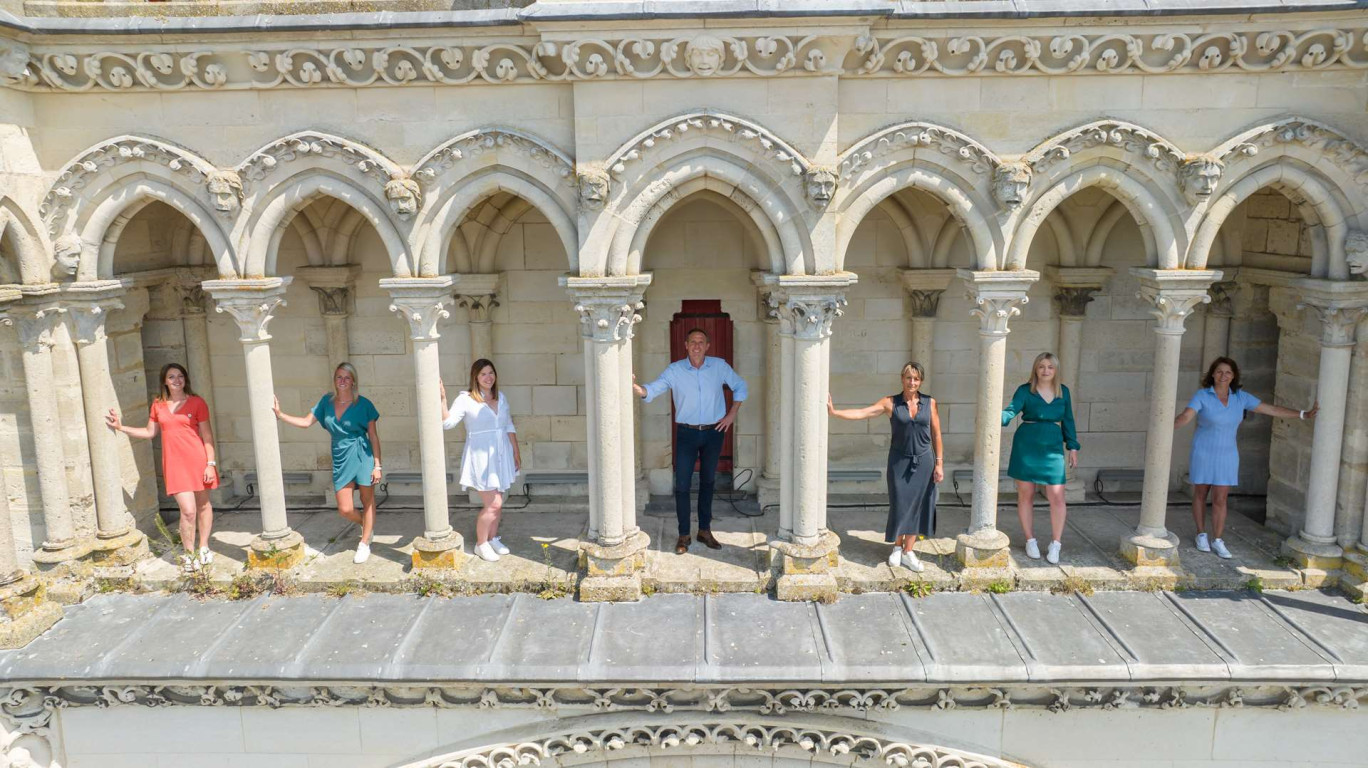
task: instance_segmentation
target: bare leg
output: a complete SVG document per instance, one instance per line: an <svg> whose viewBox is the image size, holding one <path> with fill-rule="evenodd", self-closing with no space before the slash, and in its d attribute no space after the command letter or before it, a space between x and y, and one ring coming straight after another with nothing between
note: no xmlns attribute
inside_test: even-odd
<svg viewBox="0 0 1368 768"><path fill-rule="evenodd" d="M1212 499L1211 510L1213 539L1222 539L1227 515L1227 503L1230 486L1211 486L1212 492Z"/></svg>
<svg viewBox="0 0 1368 768"><path fill-rule="evenodd" d="M1212 486L1205 484L1195 484L1193 490L1192 512L1197 534L1205 533L1205 508L1208 491Z"/></svg>
<svg viewBox="0 0 1368 768"><path fill-rule="evenodd" d="M487 543L492 536L492 532L496 530L503 502L502 494L497 491L479 491L483 506L478 514L476 531L477 539L477 545Z"/></svg>
<svg viewBox="0 0 1368 768"><path fill-rule="evenodd" d="M1017 492L1017 510L1026 541L1035 538L1033 530L1033 501L1035 493L1035 483L1016 480Z"/></svg>
<svg viewBox="0 0 1368 768"><path fill-rule="evenodd" d="M1046 486L1045 493L1049 503L1052 535L1053 541L1062 541L1062 534L1064 530L1067 512L1064 484Z"/></svg>
<svg viewBox="0 0 1368 768"><path fill-rule="evenodd" d="M353 490L356 486L353 482L340 490L336 491L336 499L339 515L349 521L363 526L363 521L362 517L355 509L353 497Z"/></svg>
<svg viewBox="0 0 1368 768"><path fill-rule="evenodd" d="M213 522L213 510L208 491L199 491L194 493L194 502L197 509L196 521L199 547L203 549L208 548Z"/></svg>
<svg viewBox="0 0 1368 768"><path fill-rule="evenodd" d="M184 550L192 555L196 552L195 543L197 520L196 492L186 491L174 495L180 513L178 525L178 530Z"/></svg>
<svg viewBox="0 0 1368 768"><path fill-rule="evenodd" d="M919 535L911 534L901 537L901 545L904 551L910 552L913 551L915 543L917 542L920 537Z"/></svg>
<svg viewBox="0 0 1368 768"><path fill-rule="evenodd" d="M373 529L376 516L376 507L374 490L373 486L360 486L360 492L361 500L363 505L361 542L370 543L373 533Z"/></svg>

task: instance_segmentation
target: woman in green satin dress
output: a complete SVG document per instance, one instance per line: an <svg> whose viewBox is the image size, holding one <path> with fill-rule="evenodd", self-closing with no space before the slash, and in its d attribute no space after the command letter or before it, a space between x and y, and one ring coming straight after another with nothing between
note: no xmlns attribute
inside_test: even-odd
<svg viewBox="0 0 1368 768"><path fill-rule="evenodd" d="M1033 530L1033 502L1037 485L1043 485L1050 508L1052 539L1045 558L1052 564L1058 564L1066 513L1065 493L1067 449L1067 467L1076 468L1079 449L1069 389L1058 380L1059 361L1054 354L1046 352L1035 357L1030 381L1017 388L1010 404L1002 413L1002 426L1006 426L1020 413L1023 423L1014 435L1008 473L1016 481L1019 519L1027 539L1025 549L1030 558L1039 559L1041 555Z"/></svg>

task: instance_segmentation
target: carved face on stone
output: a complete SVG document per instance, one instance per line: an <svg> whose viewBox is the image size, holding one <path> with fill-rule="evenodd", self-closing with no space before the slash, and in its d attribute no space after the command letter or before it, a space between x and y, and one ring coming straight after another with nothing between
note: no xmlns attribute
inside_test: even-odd
<svg viewBox="0 0 1368 768"><path fill-rule="evenodd" d="M26 48L11 41L7 41L0 46L0 82L13 83L19 83L26 79L29 60L29 52Z"/></svg>
<svg viewBox="0 0 1368 768"><path fill-rule="evenodd" d="M823 208L829 204L836 190L837 180L835 173L828 169L822 168L812 168L805 175L805 185L806 193L809 200L818 207Z"/></svg>
<svg viewBox="0 0 1368 768"><path fill-rule="evenodd" d="M54 253L55 261L53 272L58 278L71 278L76 275L79 267L83 245L79 236L69 233L57 238L54 244Z"/></svg>
<svg viewBox="0 0 1368 768"><path fill-rule="evenodd" d="M1030 167L1023 163L1007 163L1000 166L994 170L993 185L993 193L996 200L1007 210L1015 210L1022 205L1032 178Z"/></svg>
<svg viewBox="0 0 1368 768"><path fill-rule="evenodd" d="M397 177L392 179L386 184L385 193L392 211L402 219L406 219L416 214L419 206L420 187L412 178L404 177Z"/></svg>
<svg viewBox="0 0 1368 768"><path fill-rule="evenodd" d="M1368 276L1368 233L1352 230L1346 238L1345 245L1346 257L1350 273L1354 275Z"/></svg>
<svg viewBox="0 0 1368 768"><path fill-rule="evenodd" d="M722 67L725 61L725 44L721 39L710 35L701 35L694 38L685 46L685 61L690 70L696 75L703 77L709 77L718 72Z"/></svg>
<svg viewBox="0 0 1368 768"><path fill-rule="evenodd" d="M1188 201L1195 205L1210 199L1216 190L1222 174L1223 164L1211 157L1199 157L1183 163L1181 174L1182 190Z"/></svg>
<svg viewBox="0 0 1368 768"><path fill-rule="evenodd" d="M578 193L581 207L591 209L599 209L606 203L610 190L610 181L608 175L600 170L594 169L582 170L578 175Z"/></svg>
<svg viewBox="0 0 1368 768"><path fill-rule="evenodd" d="M233 171L214 171L208 176L207 187L216 210L222 213L231 213L240 207L243 192L241 180L237 173Z"/></svg>

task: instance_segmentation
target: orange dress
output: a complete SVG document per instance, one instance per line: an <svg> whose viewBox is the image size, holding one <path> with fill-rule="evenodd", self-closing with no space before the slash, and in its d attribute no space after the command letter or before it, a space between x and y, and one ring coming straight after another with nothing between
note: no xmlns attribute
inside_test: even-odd
<svg viewBox="0 0 1368 768"><path fill-rule="evenodd" d="M156 421L160 428L165 489L168 496L183 492L213 489L218 487L217 477L212 484L204 484L203 477L208 459L204 444L199 432L199 425L209 419L208 406L202 398L192 395L173 413L168 402L157 400L152 404L148 421Z"/></svg>

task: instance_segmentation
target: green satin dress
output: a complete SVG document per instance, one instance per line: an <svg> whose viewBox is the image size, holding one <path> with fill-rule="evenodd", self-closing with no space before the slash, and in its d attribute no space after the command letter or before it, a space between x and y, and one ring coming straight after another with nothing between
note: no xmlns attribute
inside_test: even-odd
<svg viewBox="0 0 1368 768"><path fill-rule="evenodd" d="M1061 393L1048 403L1037 394L1031 392L1029 384L1021 384L1014 393L1011 403L1002 413L1002 426L1006 426L1020 413L1023 422L1014 435L1008 473L1012 479L1046 485L1060 485L1066 482L1065 450L1077 450L1081 447L1077 439L1070 394L1067 386L1060 386Z"/></svg>

